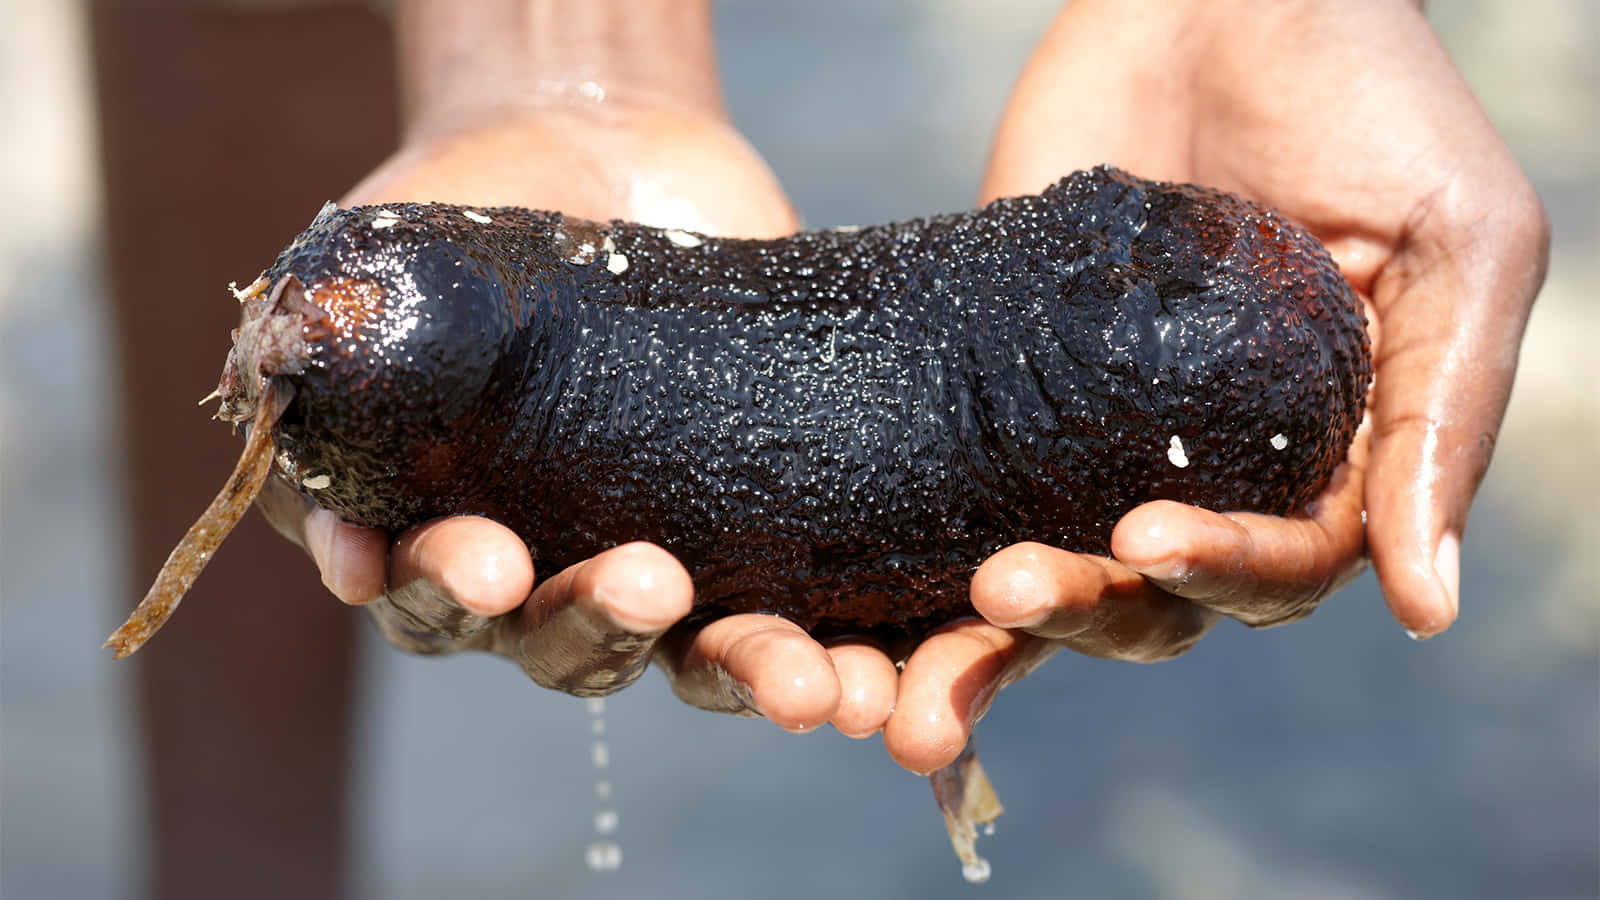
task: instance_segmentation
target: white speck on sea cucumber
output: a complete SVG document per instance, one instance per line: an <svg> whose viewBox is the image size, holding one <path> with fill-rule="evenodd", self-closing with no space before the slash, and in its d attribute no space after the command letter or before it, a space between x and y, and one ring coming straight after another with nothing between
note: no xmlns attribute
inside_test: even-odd
<svg viewBox="0 0 1600 900"><path fill-rule="evenodd" d="M602 249L609 253L613 252L617 249L615 243L611 235L607 234L604 238L602 245Z"/></svg>
<svg viewBox="0 0 1600 900"><path fill-rule="evenodd" d="M375 214L370 224L374 229L385 229L397 224L401 221L400 217L393 212L387 209L380 209Z"/></svg>
<svg viewBox="0 0 1600 900"><path fill-rule="evenodd" d="M462 212L464 217L474 222L481 224L488 224L492 223L492 218L476 211L468 209Z"/></svg>
<svg viewBox="0 0 1600 900"><path fill-rule="evenodd" d="M1179 468L1186 468L1189 464L1189 460L1186 454L1181 440L1179 436L1173 435L1170 440L1167 456L1172 465Z"/></svg>
<svg viewBox="0 0 1600 900"><path fill-rule="evenodd" d="M664 232L667 239L672 243L678 246L686 248L692 248L700 246L703 242L698 236L681 230L673 229L669 229Z"/></svg>
<svg viewBox="0 0 1600 900"><path fill-rule="evenodd" d="M626 271L629 265L628 259L624 254L612 252L609 257L607 263L607 268L611 273L619 275Z"/></svg>
<svg viewBox="0 0 1600 900"><path fill-rule="evenodd" d="M312 490L320 490L328 488L331 484L331 476L326 473L320 474L303 479L301 483L304 488Z"/></svg>
<svg viewBox="0 0 1600 900"><path fill-rule="evenodd" d="M1270 438L1269 443L1274 450L1283 450L1287 447L1289 442L1287 436L1282 433L1277 433Z"/></svg>

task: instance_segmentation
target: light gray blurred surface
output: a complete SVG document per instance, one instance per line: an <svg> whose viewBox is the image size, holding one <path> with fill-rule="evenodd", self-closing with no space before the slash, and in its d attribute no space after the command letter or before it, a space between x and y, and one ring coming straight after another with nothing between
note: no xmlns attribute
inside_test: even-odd
<svg viewBox="0 0 1600 900"><path fill-rule="evenodd" d="M609 701L608 733L624 863L619 873L591 875L582 864L595 807L584 703L528 687L504 661L483 657L416 659L367 641L365 715L356 766L358 885L370 897L1018 897L1575 898L1600 896L1600 604L1596 572L1600 389L1592 353L1600 291L1600 99L1596 10L1585 0L1496 3L1440 4L1435 23L1551 207L1557 244L1549 285L1534 316L1511 413L1463 550L1465 616L1444 639L1415 645L1390 620L1369 576L1339 595L1306 624L1257 634L1225 625L1181 661L1146 668L1061 657L1007 692L981 727L985 762L1009 810L981 848L995 866L989 886L963 884L925 783L891 766L878 741L851 742L828 730L797 738L764 723L712 716L682 707L655 676ZM119 547L114 434L100 386L106 383L80 39L70 3L16 0L0 10L5 207L0 219L0 887L4 898L136 896L142 833L130 675L97 648L130 598ZM719 7L728 92L736 116L816 227L969 207L1000 101L1054 5L1043 0L820 3L809 8L747 1Z"/></svg>

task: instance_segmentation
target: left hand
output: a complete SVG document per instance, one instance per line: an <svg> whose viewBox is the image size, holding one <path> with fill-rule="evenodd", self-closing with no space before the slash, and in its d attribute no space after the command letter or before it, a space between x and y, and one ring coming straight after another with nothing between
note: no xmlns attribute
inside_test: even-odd
<svg viewBox="0 0 1600 900"><path fill-rule="evenodd" d="M1184 652L1223 614L1258 627L1299 619L1363 568L1370 553L1392 613L1412 636L1428 637L1446 629L1459 612L1459 537L1505 410L1523 327L1545 271L1549 228L1536 195L1417 9L1401 0L1175 0L1136 10L1113 0L1074 0L1059 16L1021 77L997 131L983 199L1036 192L1069 171L1108 161L1143 177L1217 186L1274 206L1321 238L1367 305L1377 370L1366 423L1326 492L1299 514L1285 518L1209 511L1162 501L1135 508L1115 527L1109 560L1028 543L1005 549L983 564L972 584L972 603L987 621L959 624L923 643L907 663L885 734L889 752L906 767L925 772L953 760L990 697L1057 647L1121 659L1154 660Z"/></svg>

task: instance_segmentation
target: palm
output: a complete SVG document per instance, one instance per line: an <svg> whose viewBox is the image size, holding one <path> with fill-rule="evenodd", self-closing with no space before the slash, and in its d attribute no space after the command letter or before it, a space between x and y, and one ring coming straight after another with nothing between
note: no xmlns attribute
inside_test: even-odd
<svg viewBox="0 0 1600 900"><path fill-rule="evenodd" d="M724 122L687 113L639 109L625 126L562 113L525 114L427 140L398 152L346 196L346 204L412 201L453 202L474 205L513 205L560 211L597 220L618 218L722 234L774 237L794 229L795 217L776 182L759 157Z"/></svg>

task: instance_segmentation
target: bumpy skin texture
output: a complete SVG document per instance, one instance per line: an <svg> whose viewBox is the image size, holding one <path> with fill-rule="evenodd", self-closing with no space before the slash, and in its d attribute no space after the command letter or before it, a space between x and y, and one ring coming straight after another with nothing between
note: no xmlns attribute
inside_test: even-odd
<svg viewBox="0 0 1600 900"><path fill-rule="evenodd" d="M769 609L820 633L918 634L965 613L971 572L991 552L1022 539L1103 554L1115 521L1140 502L1165 498L1215 509L1290 514L1317 494L1343 459L1361 416L1372 365L1360 304L1316 239L1264 208L1206 188L1148 182L1107 167L1072 175L1040 195L1002 200L974 213L761 241L713 238L517 209L414 205L327 211L278 258L251 302L224 380L229 405L243 411L267 376L294 384L298 395L277 427L281 471L345 519L395 531L444 514L483 513L525 538L545 576L625 540L650 539L672 551L696 578L696 617Z"/></svg>

